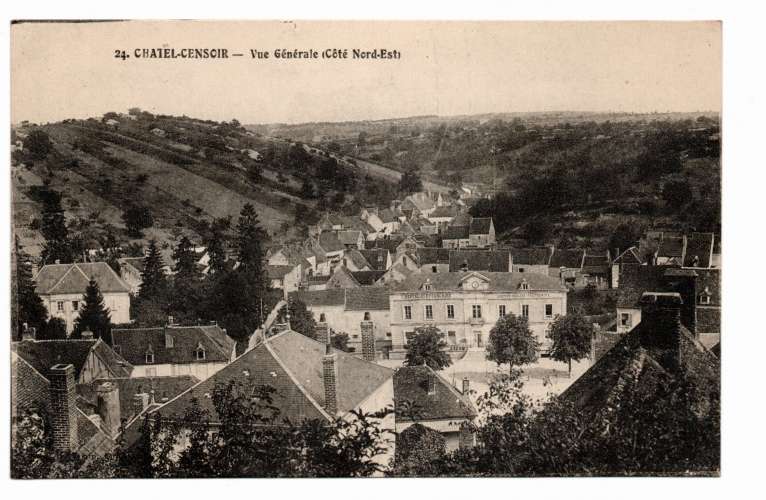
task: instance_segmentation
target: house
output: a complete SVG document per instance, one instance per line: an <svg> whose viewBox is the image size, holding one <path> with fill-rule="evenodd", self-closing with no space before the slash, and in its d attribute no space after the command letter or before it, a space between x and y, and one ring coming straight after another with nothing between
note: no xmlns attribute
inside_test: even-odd
<svg viewBox="0 0 766 500"><path fill-rule="evenodd" d="M683 266L695 268L708 268L713 267L714 246L715 238L714 233L692 233L684 238L686 238L685 252L683 258Z"/></svg>
<svg viewBox="0 0 766 500"><path fill-rule="evenodd" d="M347 249L354 249L359 250L363 249L366 239L362 231L358 230L345 230L337 232L337 236L341 243Z"/></svg>
<svg viewBox="0 0 766 500"><path fill-rule="evenodd" d="M679 266L683 265L687 239L683 236L663 236L660 242L659 247L655 255L655 263L658 265L675 265Z"/></svg>
<svg viewBox="0 0 766 500"><path fill-rule="evenodd" d="M416 272L411 269L405 264L398 262L390 268L384 274L379 281L386 285L397 283L403 281L412 274Z"/></svg>
<svg viewBox="0 0 766 500"><path fill-rule="evenodd" d="M155 135L155 136L164 138L166 136L166 132L162 129L158 128L152 128L150 132Z"/></svg>
<svg viewBox="0 0 766 500"><path fill-rule="evenodd" d="M318 251L323 253L328 265L328 275L332 270L333 268L341 263L346 249L334 232L326 231L319 234L315 241L314 248Z"/></svg>
<svg viewBox="0 0 766 500"><path fill-rule="evenodd" d="M434 209L428 217L428 219L431 223L436 225L439 231L443 231L461 211L460 207L456 205L443 205L445 206L440 206Z"/></svg>
<svg viewBox="0 0 766 500"><path fill-rule="evenodd" d="M88 284L91 279L95 280L104 298L104 305L109 309L112 324L129 323L130 297L131 288L106 262L94 263L49 264L42 267L34 278L36 289L50 315L61 319L65 322L67 334L72 333Z"/></svg>
<svg viewBox="0 0 766 500"><path fill-rule="evenodd" d="M450 255L452 250L446 248L424 247L417 249L418 263L420 272L427 273L431 273L450 272Z"/></svg>
<svg viewBox="0 0 766 500"><path fill-rule="evenodd" d="M620 276L623 265L642 265L644 261L641 256L637 247L633 246L618 255L612 263L611 276L611 288L619 288L620 282Z"/></svg>
<svg viewBox="0 0 766 500"><path fill-rule="evenodd" d="M581 274L587 286L594 286L598 289L606 289L610 287L611 283L611 259L608 249L605 254L593 254L586 251L581 272Z"/></svg>
<svg viewBox="0 0 766 500"><path fill-rule="evenodd" d="M236 358L236 342L227 335L225 331L215 325L182 326L170 324L164 327L119 329L112 330L113 349L134 366L132 377L145 377L191 375L201 380L208 378Z"/></svg>
<svg viewBox="0 0 766 500"><path fill-rule="evenodd" d="M485 346L491 329L499 318L511 313L528 318L529 328L546 348L550 343L546 331L557 315L566 315L567 289L557 279L534 273L507 273L470 271L457 273L414 273L402 282L393 286L390 296L390 325L392 336L392 356L404 356L404 347L413 336L417 327L434 326L447 333L447 343L455 350Z"/></svg>
<svg viewBox="0 0 766 500"><path fill-rule="evenodd" d="M331 347L326 342L319 342L291 330L287 330L262 340L230 364L209 378L195 385L163 405L151 410L149 415L160 415L164 418L181 419L188 408L195 402L208 412L213 426L219 419L211 398L216 385L234 385L243 391L253 391L256 387L268 386L274 389L270 405L278 412L279 420L300 423L311 419L327 425L336 418L353 419L352 410L359 410L369 413L379 412L394 405L393 370L384 367ZM386 466L394 455L395 443L393 438L384 438L385 452L374 459ZM375 419L380 429L393 432L396 418L390 413Z"/></svg>
<svg viewBox="0 0 766 500"><path fill-rule="evenodd" d="M592 366L558 397L564 402L572 404L580 414L609 428L619 428L622 424L619 420L620 412L615 411L615 402L627 402L636 394L651 394L655 398L667 398L660 384L664 381L673 380L683 377L687 392L695 397L697 410L704 411L710 408L710 403L718 404L720 385L720 363L718 357L701 343L681 322L683 300L680 293L644 292L640 300L642 322L627 333ZM665 402L670 406L679 404L678 400L668 398Z"/></svg>
<svg viewBox="0 0 766 500"><path fill-rule="evenodd" d="M391 254L386 248L373 248L369 249L358 250L369 265L372 270L381 271L385 271L390 268L392 264L391 258Z"/></svg>
<svg viewBox="0 0 766 500"><path fill-rule="evenodd" d="M419 215L427 218L437 207L437 203L428 192L417 192L406 197L401 203L400 208L403 211L410 211L414 215Z"/></svg>
<svg viewBox="0 0 766 500"><path fill-rule="evenodd" d="M511 253L507 250L449 250L449 272L463 272L468 271L491 272L502 272L509 273L512 269Z"/></svg>
<svg viewBox="0 0 766 500"><path fill-rule="evenodd" d="M369 324L369 328L373 330L376 356L385 358L391 347L391 340L389 310L389 289L379 286L362 286L352 289L330 289L318 291L303 291L290 294L289 300L301 300L313 314L319 329L325 329L338 333L343 332L349 335L348 345L352 352L362 352L362 343L365 324Z"/></svg>
<svg viewBox="0 0 766 500"><path fill-rule="evenodd" d="M468 379L463 380L462 391L458 390L426 364L422 366L406 366L397 369L394 375L394 389L396 416L396 433L400 434L416 423L423 425L440 433L445 438L446 450L450 452L460 448L472 447L475 440L470 428L478 414L468 396L469 387ZM415 415L410 414L411 410Z"/></svg>
<svg viewBox="0 0 766 500"><path fill-rule="evenodd" d="M470 234L470 226L456 225L451 225L446 228L442 235L442 244L443 248L458 249L467 247L471 245Z"/></svg>
<svg viewBox="0 0 766 500"><path fill-rule="evenodd" d="M551 259L553 252L553 247L544 246L542 247L514 248L510 248L512 260L512 272L526 273L524 272L549 275L549 268L551 264Z"/></svg>
<svg viewBox="0 0 766 500"><path fill-rule="evenodd" d="M267 276L270 282L271 288L279 289L283 290L285 297L290 291L294 291L298 289L303 281L303 276L302 267L299 263L298 265L266 265L265 268Z"/></svg>
<svg viewBox="0 0 766 500"><path fill-rule="evenodd" d="M469 228L469 246L476 248L484 248L494 246L496 242L495 235L495 230L492 218L473 218L470 223Z"/></svg>
<svg viewBox="0 0 766 500"><path fill-rule="evenodd" d="M549 276L555 277L561 280L561 282L570 287L580 288L586 285L581 273L585 257L585 249L561 249L555 248L551 257L549 268Z"/></svg>
<svg viewBox="0 0 766 500"><path fill-rule="evenodd" d="M401 221L399 218L400 212L392 208L388 208L380 211L378 215L383 227L382 231L377 231L384 235L391 235L398 231Z"/></svg>
<svg viewBox="0 0 766 500"><path fill-rule="evenodd" d="M325 284L324 289L344 288L357 288L361 286L357 279L355 278L353 273L344 265L341 265L334 268L333 272Z"/></svg>

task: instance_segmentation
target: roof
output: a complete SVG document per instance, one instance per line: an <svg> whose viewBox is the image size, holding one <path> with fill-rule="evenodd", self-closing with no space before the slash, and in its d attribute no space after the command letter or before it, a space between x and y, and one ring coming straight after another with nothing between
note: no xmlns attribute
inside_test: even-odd
<svg viewBox="0 0 766 500"><path fill-rule="evenodd" d="M395 253L397 248L401 243L404 239L403 237L401 238L383 238L375 240L371 245L371 248L382 249L386 249L391 253Z"/></svg>
<svg viewBox="0 0 766 500"><path fill-rule="evenodd" d="M514 265L543 265L548 266L550 263L552 252L551 247L530 247L528 248L511 248L510 250Z"/></svg>
<svg viewBox="0 0 766 500"><path fill-rule="evenodd" d="M372 270L370 271L358 271L350 273L355 280L362 286L371 286L375 284L386 272L385 270Z"/></svg>
<svg viewBox="0 0 766 500"><path fill-rule="evenodd" d="M99 339L93 340L65 339L67 340L44 340L12 342L12 350L47 379L50 373L50 367L59 364L72 364L75 370L75 379L79 378L89 356L92 353L98 357L113 376L118 377L129 377L133 368L126 360L111 349L106 343Z"/></svg>
<svg viewBox="0 0 766 500"><path fill-rule="evenodd" d="M299 300L308 306L306 307L343 306L346 311L358 310L364 311L369 310L388 310L390 306L389 299L390 292L387 288L380 286L359 286L361 287L350 289L332 289L308 291L296 291L289 294L290 300Z"/></svg>
<svg viewBox="0 0 766 500"><path fill-rule="evenodd" d="M692 233L687 238L685 253L683 264L684 266L705 267L709 267L712 257L714 244L714 237L713 233Z"/></svg>
<svg viewBox="0 0 766 500"><path fill-rule="evenodd" d="M470 214L466 212L462 212L457 214L450 224L452 226L469 226L472 219Z"/></svg>
<svg viewBox="0 0 766 500"><path fill-rule="evenodd" d="M451 218L457 216L460 212L460 207L453 205L444 205L435 208L428 218L445 218L449 217Z"/></svg>
<svg viewBox="0 0 766 500"><path fill-rule="evenodd" d="M289 265L266 265L266 271L269 279L282 279L286 275L295 269L295 266Z"/></svg>
<svg viewBox="0 0 766 500"><path fill-rule="evenodd" d="M630 247L614 259L613 263L618 264L642 264L643 262L638 250L636 247Z"/></svg>
<svg viewBox="0 0 766 500"><path fill-rule="evenodd" d="M345 252L344 258L353 263L356 268L361 269L366 267L370 267L370 265L366 259L360 251L355 249L350 250Z"/></svg>
<svg viewBox="0 0 766 500"><path fill-rule="evenodd" d="M514 291L520 288L522 280L526 281L530 290L547 290L564 291L568 290L561 283L559 279L536 273L476 272L461 273L455 272L448 273L414 273L395 287L397 291L412 291L419 290L426 280L430 281L431 289L435 291L441 291L458 290L463 280L469 276L478 276L483 279L488 279L488 291Z"/></svg>
<svg viewBox="0 0 766 500"><path fill-rule="evenodd" d="M393 210L389 209L385 209L378 212L378 216L383 223L389 223L394 222L398 220L398 216Z"/></svg>
<svg viewBox="0 0 766 500"><path fill-rule="evenodd" d="M674 257L681 258L684 252L684 238L682 237L664 236L660 243L657 256L662 257L666 257L670 258Z"/></svg>
<svg viewBox="0 0 766 500"><path fill-rule="evenodd" d="M473 218L470 223L470 234L489 234L492 223L492 218Z"/></svg>
<svg viewBox="0 0 766 500"><path fill-rule="evenodd" d="M465 418L472 419L477 416L477 412L468 397L457 390L442 377L428 366L412 366L398 368L394 375L394 391L395 407L398 421L414 420L410 415L401 415L402 405L406 402L412 403L415 420L433 420ZM429 395L429 376L434 378L434 393Z"/></svg>
<svg viewBox="0 0 766 500"><path fill-rule="evenodd" d="M451 225L446 228L443 235L443 239L447 240L462 239L469 239L469 226L459 226Z"/></svg>
<svg viewBox="0 0 766 500"><path fill-rule="evenodd" d="M164 417L181 416L196 398L202 408L211 411L212 420L216 422L216 414L211 397L216 384L239 383L242 389L252 391L259 386L268 385L274 389L272 405L279 410L279 417L295 422L307 419L331 419L324 409L325 402L323 376L323 361L326 345L291 330L287 330L275 336L268 338L204 381L194 386L158 409ZM394 375L392 370L358 358L348 353L331 348L331 353L336 356L336 390L338 411L342 414L356 408Z"/></svg>
<svg viewBox="0 0 766 500"><path fill-rule="evenodd" d="M360 239L364 239L361 231L357 230L347 230L345 231L338 231L337 236L340 241L343 245L357 245Z"/></svg>
<svg viewBox="0 0 766 500"><path fill-rule="evenodd" d="M139 273L143 273L145 259L142 257L125 257L117 259L121 264L128 265L132 267Z"/></svg>
<svg viewBox="0 0 766 500"><path fill-rule="evenodd" d="M117 329L112 329L113 344L123 357L135 365L146 365L146 355L149 351L154 354L154 364L180 364L214 362L227 362L231 360L235 347L236 342L232 339L220 328L216 325L206 325L202 326L173 326L149 328ZM197 361L195 357L195 351L200 345L205 351L205 359ZM166 334L172 337L172 347L166 347Z"/></svg>
<svg viewBox="0 0 766 500"><path fill-rule="evenodd" d="M418 258L420 265L446 264L450 264L450 249L429 247L423 247L417 249Z"/></svg>
<svg viewBox="0 0 766 500"><path fill-rule="evenodd" d="M663 288L663 276L667 268L660 266L652 266L636 264L624 264L621 270L619 287L617 290L617 307L632 308L636 308L643 292L649 290L659 290Z"/></svg>
<svg viewBox="0 0 766 500"><path fill-rule="evenodd" d="M555 249L551 258L549 266L556 268L564 267L566 268L579 269L582 267L585 254L585 249Z"/></svg>
<svg viewBox="0 0 766 500"><path fill-rule="evenodd" d="M358 250L365 259L372 269L385 271L387 267L389 252L386 248L374 248L372 249Z"/></svg>
<svg viewBox="0 0 766 500"><path fill-rule="evenodd" d="M508 250L452 250L449 254L449 272L459 272L465 264L468 270L476 271L495 272L511 272L510 253Z"/></svg>
<svg viewBox="0 0 766 500"><path fill-rule="evenodd" d="M327 253L341 251L345 249L345 247L338 238L336 234L332 232L326 231L320 234L318 240L319 240L319 244Z"/></svg>
<svg viewBox="0 0 766 500"><path fill-rule="evenodd" d="M427 193L423 192L418 192L412 194L408 196L403 200L402 205L404 208L407 205L411 204L420 211L428 210L434 208L435 203Z"/></svg>
<svg viewBox="0 0 766 500"><path fill-rule="evenodd" d="M36 290L39 295L64 294L84 294L90 279L95 279L102 293L109 293L130 292L130 287L112 269L109 265L104 262L90 263L56 264L43 266L35 277Z"/></svg>

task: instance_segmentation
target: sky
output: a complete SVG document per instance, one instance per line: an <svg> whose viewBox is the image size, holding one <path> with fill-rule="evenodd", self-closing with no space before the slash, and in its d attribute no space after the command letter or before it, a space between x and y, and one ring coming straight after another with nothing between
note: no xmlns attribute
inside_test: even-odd
<svg viewBox="0 0 766 500"><path fill-rule="evenodd" d="M350 121L425 115L443 116L500 112L569 111L620 112L721 112L721 25L717 22L305 22L128 21L92 23L36 23L11 26L11 79L12 123L27 120L37 123L99 116L108 111L123 112L134 106L151 112L217 120L237 119L243 123L296 123L318 121ZM402 53L397 60L326 59L298 60L275 59L275 49L307 50L384 48ZM223 48L245 56L220 60L136 59L135 48ZM271 52L270 59L251 59L249 49ZM116 50L125 50L130 59L115 58Z"/></svg>

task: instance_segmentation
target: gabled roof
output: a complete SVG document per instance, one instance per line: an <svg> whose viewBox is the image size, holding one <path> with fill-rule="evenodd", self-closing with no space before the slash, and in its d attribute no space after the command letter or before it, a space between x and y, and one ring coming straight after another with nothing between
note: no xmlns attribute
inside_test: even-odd
<svg viewBox="0 0 766 500"><path fill-rule="evenodd" d="M370 248L381 249L385 249L394 254L397 248L401 242L405 239L402 237L393 237L389 238L381 238L376 240L372 242L368 242L366 246Z"/></svg>
<svg viewBox="0 0 766 500"><path fill-rule="evenodd" d="M451 225L446 228L443 235L443 239L447 240L464 239L469 239L469 226L461 226Z"/></svg>
<svg viewBox="0 0 766 500"><path fill-rule="evenodd" d="M668 236L664 236L660 243L657 255L658 257L675 258L682 258L684 253L685 244L685 240L683 236L678 237Z"/></svg>
<svg viewBox="0 0 766 500"><path fill-rule="evenodd" d="M445 248L427 247L417 248L418 257L420 265L446 264L450 264L450 249Z"/></svg>
<svg viewBox="0 0 766 500"><path fill-rule="evenodd" d="M404 415L400 413L407 401L412 404L415 420L470 419L476 417L477 413L469 398L457 390L442 377L429 367L425 366L400 367L394 374L394 389L395 409L397 414L396 421L410 421L414 418L409 415ZM429 377L434 378L434 394L429 394Z"/></svg>
<svg viewBox="0 0 766 500"><path fill-rule="evenodd" d="M361 287L350 289L339 289L335 288L323 290L305 291L300 291L290 292L289 296L290 300L299 300L309 307L338 306L343 306L345 310L349 311L358 310L389 310L389 299L390 292L387 288L380 286L359 286Z"/></svg>
<svg viewBox="0 0 766 500"><path fill-rule="evenodd" d="M38 294L42 295L61 294L84 294L91 277L95 279L102 293L109 293L130 292L130 287L104 262L90 263L55 264L43 266L35 277L36 289Z"/></svg>
<svg viewBox="0 0 766 500"><path fill-rule="evenodd" d="M326 345L293 331L288 330L267 339L206 380L194 386L158 409L164 417L180 417L191 404L193 399L197 399L201 407L210 411L214 423L217 417L211 398L216 384L240 383L243 389L253 391L256 387L267 385L275 389L272 405L279 410L279 417L295 422L307 419L331 420L331 416L324 410L325 401L322 363ZM343 414L357 407L394 375L392 370L360 359L342 351L331 349L336 358L336 391L338 412Z"/></svg>
<svg viewBox="0 0 766 500"><path fill-rule="evenodd" d="M338 238L336 234L329 231L325 231L320 234L318 238L319 244L327 253L341 251L345 249L345 247Z"/></svg>
<svg viewBox="0 0 766 500"><path fill-rule="evenodd" d="M305 290L290 292L288 297L292 300L299 300L304 303L307 307L336 306L345 306L345 289L335 288L322 290L313 290L305 291Z"/></svg>
<svg viewBox="0 0 766 500"><path fill-rule="evenodd" d="M585 253L585 249L555 249L551 258L550 267L558 268L563 267L573 269L581 269L584 261Z"/></svg>
<svg viewBox="0 0 766 500"><path fill-rule="evenodd" d="M530 247L528 248L511 248L510 250L513 260L513 265L542 265L549 266L553 252L551 247Z"/></svg>
<svg viewBox="0 0 766 500"><path fill-rule="evenodd" d="M492 223L492 218L472 218L470 225L470 234L482 234L484 235L489 234Z"/></svg>
<svg viewBox="0 0 766 500"><path fill-rule="evenodd" d="M340 241L343 245L358 245L359 241L364 239L361 231L357 230L346 230L342 231L338 231L337 236Z"/></svg>
<svg viewBox="0 0 766 500"><path fill-rule="evenodd" d="M111 349L106 343L99 339L93 340L65 339L67 340L46 340L13 342L11 349L42 375L48 379L51 367L57 364L72 364L75 370L75 378L78 379L91 353L99 358L110 373L115 377L125 377L129 376L133 368L126 360Z"/></svg>
<svg viewBox="0 0 766 500"><path fill-rule="evenodd" d="M346 259L353 263L355 267L359 269L363 269L366 267L371 267L369 263L364 256L358 249L352 249L345 252L344 257Z"/></svg>
<svg viewBox="0 0 766 500"><path fill-rule="evenodd" d="M567 290L558 279L536 273L514 273L492 272L483 272L479 274L486 279L489 284L488 291L514 291L520 288L522 280L526 281L530 290L544 290L563 291ZM396 286L396 291L411 291L420 290L426 280L430 280L432 290L439 291L459 290L461 282L468 276L480 273L461 273L451 272L449 273L414 273Z"/></svg>
<svg viewBox="0 0 766 500"><path fill-rule="evenodd" d="M146 355L149 351L154 354L154 364L182 364L212 362L228 362L232 357L236 343L222 329L215 325L206 325L202 326L173 326L149 328L112 329L113 344L123 357L135 365L146 365ZM201 346L205 352L205 359L198 361L195 356L195 350ZM172 336L172 347L166 347L166 335Z"/></svg>
<svg viewBox="0 0 766 500"><path fill-rule="evenodd" d="M295 269L295 266L289 265L267 265L266 268L267 275L269 279L283 279L285 275L286 275Z"/></svg>
<svg viewBox="0 0 766 500"><path fill-rule="evenodd" d="M145 259L142 257L124 257L117 260L121 263L120 264L129 266L139 273L143 273Z"/></svg>
<svg viewBox="0 0 766 500"><path fill-rule="evenodd" d="M429 218L445 218L449 217L452 218L457 216L460 212L460 208L455 205L444 205L435 208L433 212L429 216Z"/></svg>
<svg viewBox="0 0 766 500"><path fill-rule="evenodd" d="M630 247L614 259L613 264L643 264L643 260L642 260L638 250L636 247Z"/></svg>
<svg viewBox="0 0 766 500"><path fill-rule="evenodd" d="M385 271L387 268L388 259L390 252L384 248L373 248L359 251L371 267L371 269Z"/></svg>
<svg viewBox="0 0 766 500"><path fill-rule="evenodd" d="M394 210L388 209L384 209L379 212L378 216L383 223L390 223L398 221L398 214L393 211Z"/></svg>
<svg viewBox="0 0 766 500"><path fill-rule="evenodd" d="M418 192L410 195L405 198L402 203L402 209L410 205L422 212L423 211L428 210L434 208L435 203L427 193L423 192Z"/></svg>
<svg viewBox="0 0 766 500"><path fill-rule="evenodd" d="M643 292L650 290L659 290L663 288L663 278L664 272L667 268L660 266L652 266L636 264L624 264L620 273L620 280L619 287L617 291L617 307L630 308L636 308Z"/></svg>
<svg viewBox="0 0 766 500"><path fill-rule="evenodd" d="M466 212L461 212L451 221L450 226L470 226L472 218L470 214Z"/></svg>
<svg viewBox="0 0 766 500"><path fill-rule="evenodd" d="M692 233L687 238L683 265L692 267L709 267L711 262L714 245L714 237L713 233Z"/></svg>
<svg viewBox="0 0 766 500"><path fill-rule="evenodd" d="M372 270L370 271L361 271L351 272L351 274L356 281L362 286L370 286L375 285L380 278L385 274L386 270Z"/></svg>
<svg viewBox="0 0 766 500"><path fill-rule="evenodd" d="M456 272L461 271L465 265L467 270L493 272L511 272L510 258L510 254L508 250L452 250L449 254L449 272Z"/></svg>

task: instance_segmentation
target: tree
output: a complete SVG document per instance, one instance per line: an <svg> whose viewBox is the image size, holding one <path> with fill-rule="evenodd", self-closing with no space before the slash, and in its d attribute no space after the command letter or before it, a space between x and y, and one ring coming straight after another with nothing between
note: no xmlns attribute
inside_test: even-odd
<svg viewBox="0 0 766 500"><path fill-rule="evenodd" d="M139 288L138 297L142 300L165 302L167 287L167 279L164 272L163 267L162 257L157 247L156 240L153 239L149 241L148 250L143 261L143 269L141 275L141 284Z"/></svg>
<svg viewBox="0 0 766 500"><path fill-rule="evenodd" d="M74 253L72 247L72 243L70 239L63 208L61 204L61 194L53 190L45 189L41 194L43 205L41 227L41 232L45 240L41 254L42 263L70 263L74 261Z"/></svg>
<svg viewBox="0 0 766 500"><path fill-rule="evenodd" d="M512 372L514 365L521 365L535 362L538 356L539 342L529 328L527 318L523 316L516 316L510 313L500 318L490 332L487 350L487 359L495 362L499 365L509 362L509 372Z"/></svg>
<svg viewBox="0 0 766 500"><path fill-rule="evenodd" d="M40 129L36 129L31 131L23 141L23 148L29 151L31 158L35 160L42 160L46 158L51 151L53 151L53 145L48 134L44 131Z"/></svg>
<svg viewBox="0 0 766 500"><path fill-rule="evenodd" d="M609 240L609 250L622 252L633 246L637 245L638 242L641 237L641 227L635 223L621 223L616 227ZM615 254L616 258L619 254Z"/></svg>
<svg viewBox="0 0 766 500"><path fill-rule="evenodd" d="M248 203L243 206L240 214L237 226L237 254L239 262L241 268L246 270L259 280L263 280L262 262L264 257L262 245L267 240L267 233L261 228L258 216L252 204Z"/></svg>
<svg viewBox="0 0 766 500"><path fill-rule="evenodd" d="M291 299L289 302L290 324L292 330L314 339L315 337L316 322L312 312L308 310L305 303L298 299Z"/></svg>
<svg viewBox="0 0 766 500"><path fill-rule="evenodd" d="M51 317L43 328L43 329L39 338L51 340L63 340L67 338L66 323L62 318Z"/></svg>
<svg viewBox="0 0 766 500"><path fill-rule="evenodd" d="M440 471L437 463L446 456L446 440L441 433L419 423L415 423L397 435L394 466L390 474L395 477L417 477L440 476Z"/></svg>
<svg viewBox="0 0 766 500"><path fill-rule="evenodd" d="M547 335L553 342L552 348L550 354L553 359L567 363L569 376L571 379L571 366L572 360L578 361L588 356L590 352L591 342L593 331L593 327L581 314L570 314L563 316L558 316L550 326Z"/></svg>
<svg viewBox="0 0 766 500"><path fill-rule="evenodd" d="M12 299L15 306L12 310L15 318L15 339L20 340L22 331L25 325L30 328L34 328L41 333L46 325L48 312L36 291L32 275L30 258L21 249L18 237L16 235L14 247L15 268L14 269L15 281L13 289Z"/></svg>
<svg viewBox="0 0 766 500"><path fill-rule="evenodd" d="M304 179L302 185L300 194L301 198L308 199L314 199L316 196L316 190L313 183L308 179Z"/></svg>
<svg viewBox="0 0 766 500"><path fill-rule="evenodd" d="M123 220L124 221L129 235L134 238L142 238L142 230L151 227L154 222L152 212L148 207L136 206L132 206L125 211L122 216Z"/></svg>
<svg viewBox="0 0 766 500"><path fill-rule="evenodd" d="M684 180L672 180L664 184L661 192L662 197L665 201L667 206L676 211L680 209L693 200L693 194L690 186L688 182Z"/></svg>
<svg viewBox="0 0 766 500"><path fill-rule="evenodd" d="M349 352L348 342L349 340L349 335L344 332L333 332L330 337L331 345L334 348L345 352Z"/></svg>
<svg viewBox="0 0 766 500"><path fill-rule="evenodd" d="M437 328L433 326L415 328L415 334L412 339L408 340L406 347L405 366L419 366L425 364L435 370L440 370L453 364L447 350L448 345L443 339L444 334Z"/></svg>
<svg viewBox="0 0 766 500"><path fill-rule="evenodd" d="M405 194L410 194L415 192L419 192L423 190L423 184L421 178L415 170L408 170L402 174L402 176L399 182L399 191Z"/></svg>
<svg viewBox="0 0 766 500"><path fill-rule="evenodd" d="M111 323L110 312L105 306L103 296L95 279L91 277L83 298L84 305L80 308L79 314L74 323L73 337L80 338L83 331L89 330L94 333L94 338L100 338L111 345L112 341L111 336Z"/></svg>
<svg viewBox="0 0 766 500"><path fill-rule="evenodd" d="M199 271L197 267L197 260L192 243L186 236L182 236L172 255L175 263L174 269L176 278L184 280L195 280L199 278Z"/></svg>

